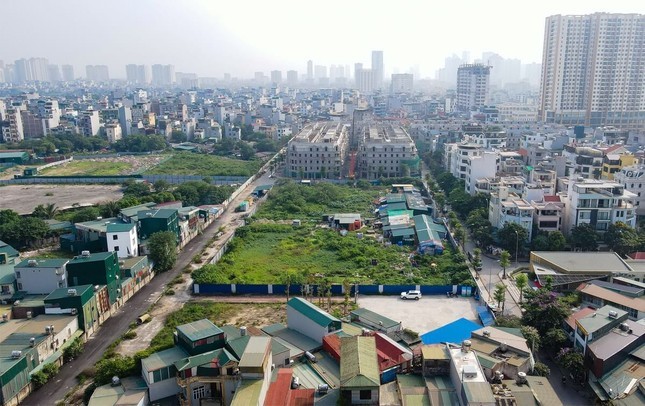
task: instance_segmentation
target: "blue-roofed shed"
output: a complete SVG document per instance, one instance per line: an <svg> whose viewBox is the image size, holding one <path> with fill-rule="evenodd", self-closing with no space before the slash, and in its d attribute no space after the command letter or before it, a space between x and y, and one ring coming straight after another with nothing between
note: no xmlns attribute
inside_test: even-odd
<svg viewBox="0 0 645 406"><path fill-rule="evenodd" d="M421 335L422 344L435 344L448 342L455 343L459 343L464 340L470 338L471 332L481 328L482 326L474 322L463 318L457 320Z"/></svg>

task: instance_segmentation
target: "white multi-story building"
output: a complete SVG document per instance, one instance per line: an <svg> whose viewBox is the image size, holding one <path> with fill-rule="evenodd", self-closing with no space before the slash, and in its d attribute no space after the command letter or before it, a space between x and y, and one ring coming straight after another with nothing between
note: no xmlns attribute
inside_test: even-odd
<svg viewBox="0 0 645 406"><path fill-rule="evenodd" d="M116 251L119 258L124 258L138 256L138 246L139 244L136 224L132 223L110 223L106 225L106 237L108 250L109 252Z"/></svg>
<svg viewBox="0 0 645 406"><path fill-rule="evenodd" d="M24 140L24 130L22 120L21 110L17 108L11 107L7 109L7 117L9 124L9 130L3 133L4 143L18 143Z"/></svg>
<svg viewBox="0 0 645 406"><path fill-rule="evenodd" d="M514 223L519 225L527 231L528 239L529 243L532 239L533 217L534 207L519 196L510 192L506 186L500 186L497 191L491 192L489 204L489 220L492 226L499 229L503 228L506 223Z"/></svg>
<svg viewBox="0 0 645 406"><path fill-rule="evenodd" d="M477 110L482 107L488 104L490 71L491 67L481 64L465 64L458 67L457 80L457 92L456 109L464 112Z"/></svg>
<svg viewBox="0 0 645 406"><path fill-rule="evenodd" d="M412 93L413 89L413 74L408 73L404 74L391 74L391 83L390 88L392 94L403 93Z"/></svg>
<svg viewBox="0 0 645 406"><path fill-rule="evenodd" d="M94 136L98 135L100 126L99 112L95 110L88 110L83 112L79 120L79 131L81 135L86 136Z"/></svg>
<svg viewBox="0 0 645 406"><path fill-rule="evenodd" d="M348 125L334 122L318 122L307 125L295 136L289 141L286 162L286 173L288 177L309 179L324 178L337 178L341 176L348 142Z"/></svg>
<svg viewBox="0 0 645 406"><path fill-rule="evenodd" d="M645 215L645 164L639 164L622 168L620 171L614 174L614 181L623 185L626 190L634 194L635 196L633 200L637 215Z"/></svg>
<svg viewBox="0 0 645 406"><path fill-rule="evenodd" d="M622 222L634 228L636 224L636 214L632 202L637 195L625 189L623 184L612 181L585 179L581 177L577 179L569 179L567 192L564 196L565 208L563 219L563 233L568 234L572 228L584 223L590 224L599 232L605 232L611 223Z"/></svg>
<svg viewBox="0 0 645 406"><path fill-rule="evenodd" d="M105 124L105 131L107 139L109 143L114 143L122 138L122 130L120 124L116 121Z"/></svg>
<svg viewBox="0 0 645 406"><path fill-rule="evenodd" d="M410 176L412 171L417 171L420 159L414 142L406 131L400 126L384 123L368 121L358 124L353 136L358 137L359 144L356 173L362 179L378 179L382 177L393 177Z"/></svg>
<svg viewBox="0 0 645 406"><path fill-rule="evenodd" d="M621 14L595 13L590 15L555 15L546 18L544 35L539 117L543 121L570 125L579 124L595 127L603 125L616 125L626 129L645 129L645 93L642 86L645 81L645 70L642 64L643 43L645 43L645 14Z"/></svg>
<svg viewBox="0 0 645 406"><path fill-rule="evenodd" d="M478 180L483 177L493 177L496 175L499 158L497 153L492 151L484 151L481 155L472 156L466 159L466 163L467 169L466 168L465 191L472 195L476 194L476 184Z"/></svg>
<svg viewBox="0 0 645 406"><path fill-rule="evenodd" d="M59 288L63 288L68 286L66 264L70 261L67 259L29 259L23 261L14 267L14 272L18 290L27 292L30 294L49 294L53 291Z"/></svg>
<svg viewBox="0 0 645 406"><path fill-rule="evenodd" d="M463 179L465 180L468 174L468 160L472 157L481 155L484 151L480 145L466 142L458 144L445 144L445 157L444 161L449 172L458 179Z"/></svg>

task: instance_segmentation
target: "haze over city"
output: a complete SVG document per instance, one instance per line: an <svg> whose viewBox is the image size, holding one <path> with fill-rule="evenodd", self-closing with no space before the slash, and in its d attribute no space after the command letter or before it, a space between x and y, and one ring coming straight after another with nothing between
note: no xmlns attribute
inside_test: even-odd
<svg viewBox="0 0 645 406"><path fill-rule="evenodd" d="M0 60L7 62L22 58L44 57L57 64L73 64L79 73L86 64L108 64L112 77L125 77L125 65L129 63L148 64L174 64L178 71L193 72L201 76L221 77L225 72L240 78L250 77L257 71L293 69L303 73L310 58L317 65L350 65L356 62L369 63L371 50L378 49L385 51L385 74L413 71L423 77L434 77L446 57L464 52L473 60L481 57L482 52L494 52L506 58L520 59L524 63L541 62L545 16L556 14L586 14L596 12L645 13L645 3L632 1L555 1L527 2L501 1L491 2L465 1L436 4L418 1L404 1L380 6L368 1L344 2L334 0L315 6L296 1L263 2L159 1L133 1L88 2L84 1L46 2L29 0L2 3L5 18L0 29L5 40L0 48Z"/></svg>

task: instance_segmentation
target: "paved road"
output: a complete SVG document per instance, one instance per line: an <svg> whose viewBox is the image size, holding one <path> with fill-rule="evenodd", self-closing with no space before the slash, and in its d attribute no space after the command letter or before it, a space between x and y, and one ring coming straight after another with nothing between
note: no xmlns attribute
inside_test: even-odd
<svg viewBox="0 0 645 406"><path fill-rule="evenodd" d="M237 221L237 215L234 214L234 210L248 195L256 186L274 183L274 179L265 174L254 181L233 201L219 218L215 221L201 234L188 243L180 253L177 262L171 271L157 275L149 284L145 286L118 310L113 316L108 319L85 345L85 349L80 357L62 367L58 375L51 381L28 397L22 404L27 405L52 405L63 400L68 391L77 385L76 375L98 362L108 346L123 334L131 323L153 303L160 297L166 284L186 267L191 261L194 255L202 250L217 231L220 226L227 225L232 221Z"/></svg>

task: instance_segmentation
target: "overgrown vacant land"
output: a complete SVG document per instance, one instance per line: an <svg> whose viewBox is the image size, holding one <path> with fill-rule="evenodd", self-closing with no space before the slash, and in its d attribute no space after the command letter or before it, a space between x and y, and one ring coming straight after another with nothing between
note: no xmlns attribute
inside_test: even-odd
<svg viewBox="0 0 645 406"><path fill-rule="evenodd" d="M344 185L336 185L324 182L316 183L310 186L299 184L289 181L279 181L269 195L266 203L262 205L255 216L259 219L281 220L296 219L305 220L309 218L320 222L324 214L345 213L359 213L364 217L373 217L373 203L375 199L386 194L388 188L382 187L357 188Z"/></svg>
<svg viewBox="0 0 645 406"><path fill-rule="evenodd" d="M77 160L64 164L46 169L38 173L39 175L56 176L72 176L76 175L83 176L102 176L125 175L133 174L157 164L164 158L160 155L154 155L150 156L127 156L104 158L99 157L90 159Z"/></svg>
<svg viewBox="0 0 645 406"><path fill-rule="evenodd" d="M259 160L244 161L218 156L201 154L186 152L182 152L174 155L169 159L147 171L146 174L181 175L214 176L250 176L258 171L262 164Z"/></svg>

